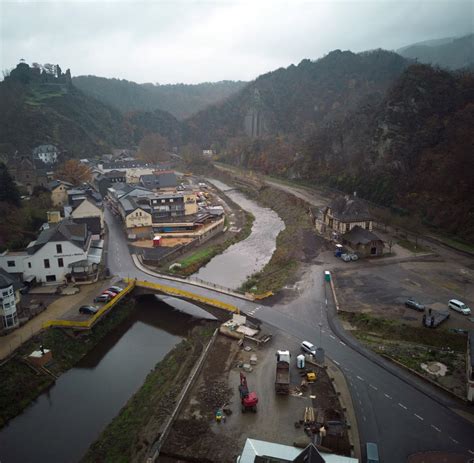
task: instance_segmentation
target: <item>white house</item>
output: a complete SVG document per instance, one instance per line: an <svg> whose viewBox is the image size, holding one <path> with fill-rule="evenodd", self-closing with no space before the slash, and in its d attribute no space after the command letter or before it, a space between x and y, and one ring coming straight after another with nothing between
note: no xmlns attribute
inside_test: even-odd
<svg viewBox="0 0 474 463"><path fill-rule="evenodd" d="M41 232L36 241L31 242L25 250L20 252L11 252L7 251L0 255L0 267L9 273L21 276L23 280L29 280L35 278L37 282L54 284L67 282L68 277L72 274L74 263L87 261L91 240L91 235L87 228L86 224L77 224L69 220L64 220L61 222L50 226Z"/></svg>
<svg viewBox="0 0 474 463"><path fill-rule="evenodd" d="M60 153L58 148L56 146L49 144L44 145L40 145L33 149L33 157L40 160L46 164L54 164L58 161L58 157Z"/></svg>
<svg viewBox="0 0 474 463"><path fill-rule="evenodd" d="M19 303L20 299L19 289L21 286L15 278L0 268L0 328L9 329L16 328L19 324L17 313L17 304Z"/></svg>

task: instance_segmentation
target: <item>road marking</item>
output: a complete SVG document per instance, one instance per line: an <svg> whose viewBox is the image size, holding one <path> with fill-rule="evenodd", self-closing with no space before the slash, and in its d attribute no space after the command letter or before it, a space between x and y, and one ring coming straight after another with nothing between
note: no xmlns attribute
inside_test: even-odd
<svg viewBox="0 0 474 463"><path fill-rule="evenodd" d="M387 399L391 399L393 398L389 395L385 393L385 395L384 393L385 397L389 398Z"/></svg>
<svg viewBox="0 0 474 463"><path fill-rule="evenodd" d="M473 451L469 449L470 450L468 450L470 454L474 455L474 451Z"/></svg>
<svg viewBox="0 0 474 463"><path fill-rule="evenodd" d="M360 405L362 406L362 403L360 399L358 400Z"/></svg>
<svg viewBox="0 0 474 463"><path fill-rule="evenodd" d="M423 421L424 419L424 418L416 414L413 415L419 419L419 420Z"/></svg>
<svg viewBox="0 0 474 463"><path fill-rule="evenodd" d="M404 409L407 410L407 407L404 405L400 403L398 403L399 406Z"/></svg>
<svg viewBox="0 0 474 463"><path fill-rule="evenodd" d="M450 440L455 443L458 444L459 444L459 441L458 441L452 437L450 436L449 435Z"/></svg>
<svg viewBox="0 0 474 463"><path fill-rule="evenodd" d="M379 389L377 387L371 384L368 385L373 389L377 391Z"/></svg>
<svg viewBox="0 0 474 463"><path fill-rule="evenodd" d="M330 338L334 339L336 338L332 335L328 335L330 336Z"/></svg>
<svg viewBox="0 0 474 463"><path fill-rule="evenodd" d="M321 330L322 333L325 333L325 330Z"/></svg>
<svg viewBox="0 0 474 463"><path fill-rule="evenodd" d="M364 423L366 420L366 418L364 414L363 417Z"/></svg>
<svg viewBox="0 0 474 463"><path fill-rule="evenodd" d="M360 380L363 381L365 380L361 377L357 375L356 377Z"/></svg>
<svg viewBox="0 0 474 463"><path fill-rule="evenodd" d="M341 344L345 346L347 345L342 341L339 341L340 343Z"/></svg>
<svg viewBox="0 0 474 463"><path fill-rule="evenodd" d="M441 432L441 430L435 426L433 425L430 426L438 432Z"/></svg>
<svg viewBox="0 0 474 463"><path fill-rule="evenodd" d="M340 363L338 361L334 360L333 361L336 365L340 366Z"/></svg>

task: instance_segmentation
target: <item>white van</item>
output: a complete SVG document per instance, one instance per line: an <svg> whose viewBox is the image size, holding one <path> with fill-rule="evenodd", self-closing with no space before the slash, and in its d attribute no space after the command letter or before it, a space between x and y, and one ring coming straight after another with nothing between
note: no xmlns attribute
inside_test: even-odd
<svg viewBox="0 0 474 463"><path fill-rule="evenodd" d="M448 307L452 309L465 315L470 315L472 310L468 307L462 302L458 300L454 299L453 299L448 302Z"/></svg>
<svg viewBox="0 0 474 463"><path fill-rule="evenodd" d="M314 356L316 355L316 347L311 343L307 341L303 341L301 344L301 349L305 352L310 354Z"/></svg>

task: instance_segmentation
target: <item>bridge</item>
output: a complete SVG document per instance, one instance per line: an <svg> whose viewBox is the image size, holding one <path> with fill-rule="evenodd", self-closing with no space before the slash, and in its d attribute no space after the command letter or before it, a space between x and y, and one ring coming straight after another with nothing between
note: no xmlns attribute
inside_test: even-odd
<svg viewBox="0 0 474 463"><path fill-rule="evenodd" d="M135 290L141 294L158 294L170 296L191 302L218 316L224 313L232 313L241 314L238 307L222 301L177 288L161 284L136 279L124 278L127 285L117 296L106 304L95 314L87 320L49 320L43 324L43 328L58 327L79 330L89 330L121 300L128 294ZM218 309L217 311L209 310L209 308L214 309Z"/></svg>

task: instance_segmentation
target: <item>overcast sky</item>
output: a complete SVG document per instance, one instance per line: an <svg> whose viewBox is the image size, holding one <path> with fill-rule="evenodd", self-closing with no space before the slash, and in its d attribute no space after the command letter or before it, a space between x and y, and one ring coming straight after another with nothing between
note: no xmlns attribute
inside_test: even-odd
<svg viewBox="0 0 474 463"><path fill-rule="evenodd" d="M14 67L19 61L60 64L63 70L70 68L73 75L93 74L98 76L122 78L138 82L187 83L224 80L250 80L265 72L298 63L305 58L316 59L337 48L358 51L376 48L395 49L414 42L469 33L474 29L474 1L395 1L391 0L359 1L241 1L118 1L0 1L0 66L2 70Z"/></svg>

